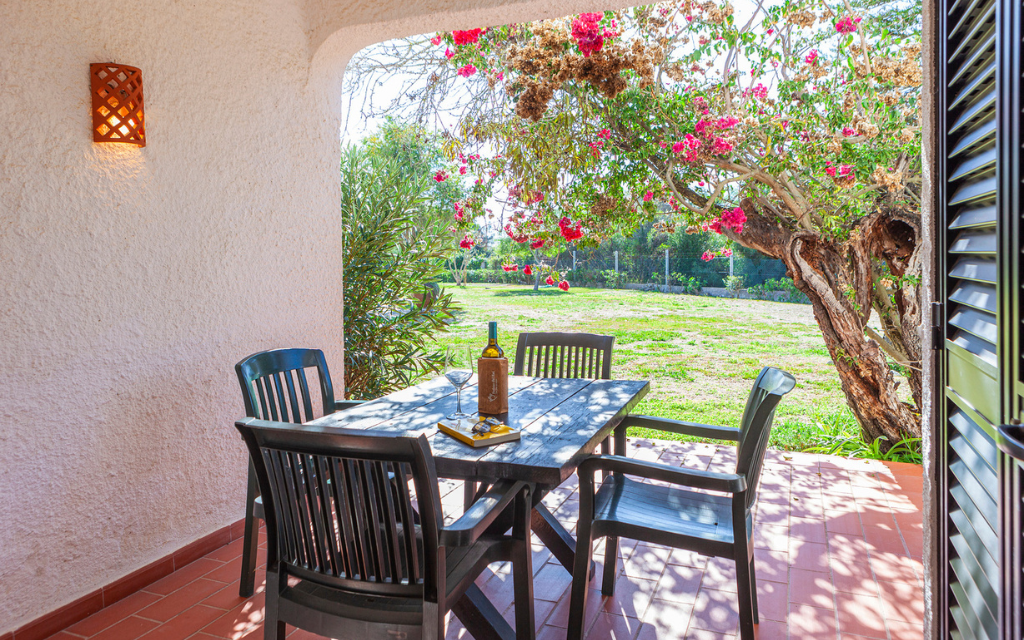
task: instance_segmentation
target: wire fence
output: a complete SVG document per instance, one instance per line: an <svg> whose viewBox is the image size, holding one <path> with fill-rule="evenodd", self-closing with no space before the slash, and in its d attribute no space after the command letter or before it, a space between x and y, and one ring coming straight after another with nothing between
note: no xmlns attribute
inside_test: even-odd
<svg viewBox="0 0 1024 640"><path fill-rule="evenodd" d="M731 256L703 260L704 252L666 249L654 254L643 255L622 251L585 252L568 250L544 261L546 266L553 267L574 286L605 287L609 288L640 287L692 294L721 295L777 300L789 302L809 302L786 275L784 262L750 250L734 252ZM503 272L499 259L482 257L466 273L467 282L512 283L527 281L522 274Z"/></svg>

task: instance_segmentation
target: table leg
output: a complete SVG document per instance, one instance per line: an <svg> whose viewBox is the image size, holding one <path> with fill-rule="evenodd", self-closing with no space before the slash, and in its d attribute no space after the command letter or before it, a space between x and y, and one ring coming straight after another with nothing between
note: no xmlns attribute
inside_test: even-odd
<svg viewBox="0 0 1024 640"><path fill-rule="evenodd" d="M543 503L536 504L532 513L532 530L548 548L556 559L571 573L575 559L575 550L576 542L573 537L554 516Z"/></svg>
<svg viewBox="0 0 1024 640"><path fill-rule="evenodd" d="M471 636L476 640L516 640L516 634L514 630L482 592L474 583L467 590L460 600L452 607L452 611L464 625Z"/></svg>

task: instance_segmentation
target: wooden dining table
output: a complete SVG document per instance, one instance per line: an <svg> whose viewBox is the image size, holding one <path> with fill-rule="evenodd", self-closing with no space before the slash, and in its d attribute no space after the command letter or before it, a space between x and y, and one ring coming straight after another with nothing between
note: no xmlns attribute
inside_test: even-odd
<svg viewBox="0 0 1024 640"><path fill-rule="evenodd" d="M501 479L521 480L535 486L532 530L571 574L575 555L575 540L541 501L544 495L572 476L580 462L608 440L613 430L649 391L649 381L601 380L512 376L509 380L509 412L500 416L504 422L521 431L521 440L476 449L438 431L437 423L456 410L456 389L442 376L307 423L312 425L389 432L406 435L426 434L434 455L438 476L485 484ZM472 587L453 610L476 640L509 640L515 636L507 622L477 587ZM475 376L462 391L462 409L469 413L477 413L477 390Z"/></svg>

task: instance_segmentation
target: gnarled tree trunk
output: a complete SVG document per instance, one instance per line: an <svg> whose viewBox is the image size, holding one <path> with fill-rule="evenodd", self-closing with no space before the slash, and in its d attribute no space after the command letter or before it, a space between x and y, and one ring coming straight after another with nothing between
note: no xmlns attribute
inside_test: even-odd
<svg viewBox="0 0 1024 640"><path fill-rule="evenodd" d="M760 209L752 200L740 203L748 218L742 234L725 231L732 240L783 261L797 288L808 296L828 350L834 362L849 405L869 442L884 435L883 450L907 436L921 437L919 405L921 396L919 325L921 320L918 282L912 276L920 271L916 239L919 227L917 217L901 212L875 213L860 220L849 241L841 244L826 239L814 231L789 228L778 222L778 217ZM899 398L897 382L886 355L907 369L914 407ZM867 325L874 307L880 314L882 334ZM879 276L882 263L887 265L891 276Z"/></svg>

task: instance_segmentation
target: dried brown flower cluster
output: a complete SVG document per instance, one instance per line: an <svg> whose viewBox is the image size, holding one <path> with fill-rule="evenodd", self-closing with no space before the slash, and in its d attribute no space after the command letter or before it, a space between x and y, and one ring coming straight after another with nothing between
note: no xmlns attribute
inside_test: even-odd
<svg viewBox="0 0 1024 640"><path fill-rule="evenodd" d="M591 205L590 210L591 215L595 217L602 217L615 208L617 202L613 197L603 194Z"/></svg>
<svg viewBox="0 0 1024 640"><path fill-rule="evenodd" d="M710 1L702 6L705 12L705 21L712 24L721 24L725 22L727 18L733 14L733 7L727 2L723 6L719 7Z"/></svg>
<svg viewBox="0 0 1024 640"><path fill-rule="evenodd" d="M908 87L916 87L921 86L923 79L923 74L921 66L917 59L920 53L920 44L913 44L903 48L903 56L899 59L888 57L878 56L872 60L873 70L883 82L891 82L897 86Z"/></svg>
<svg viewBox="0 0 1024 640"><path fill-rule="evenodd" d="M655 82L655 66L664 60L664 50L659 46L648 46L638 39L627 46L620 42L606 41L602 49L587 57L574 53L564 53L575 48L564 25L553 21L546 21L535 27L535 38L526 46L511 46L506 55L507 64L519 74L518 82L525 87L516 104L516 112L522 118L537 121L542 117L554 93L566 82L573 80L589 83L610 100L629 87L621 72L632 70L639 75L641 89ZM513 85L509 85L510 94L517 89Z"/></svg>
<svg viewBox="0 0 1024 640"><path fill-rule="evenodd" d="M846 189L851 188L855 185L856 181L855 175L851 174L844 176L836 176L832 178L833 181L836 186L842 189Z"/></svg>
<svg viewBox="0 0 1024 640"><path fill-rule="evenodd" d="M895 91L891 91L882 95L882 100L885 105L890 107L895 105L899 102L901 97L899 93Z"/></svg>
<svg viewBox="0 0 1024 640"><path fill-rule="evenodd" d="M657 231L661 233L671 234L675 232L676 228L676 223L672 220L668 220L666 221L658 221L653 224L653 228Z"/></svg>
<svg viewBox="0 0 1024 640"><path fill-rule="evenodd" d="M879 133L879 127L860 116L854 116L852 123L854 128L859 136L863 136L870 139L876 137Z"/></svg>
<svg viewBox="0 0 1024 640"><path fill-rule="evenodd" d="M808 28L813 27L817 20L817 16L812 11L796 11L786 15L786 20L795 26Z"/></svg>
<svg viewBox="0 0 1024 640"><path fill-rule="evenodd" d="M884 167L878 166L872 174L872 178L874 182L886 188L888 192L893 193L901 191L904 186L904 176L903 172L894 171L890 171Z"/></svg>
<svg viewBox="0 0 1024 640"><path fill-rule="evenodd" d="M905 127L899 132L897 139L900 144L908 144L916 139L916 132L913 128L909 127Z"/></svg>
<svg viewBox="0 0 1024 640"><path fill-rule="evenodd" d="M843 136L839 135L832 136L827 144L827 152L838 155L842 153L843 149Z"/></svg>

